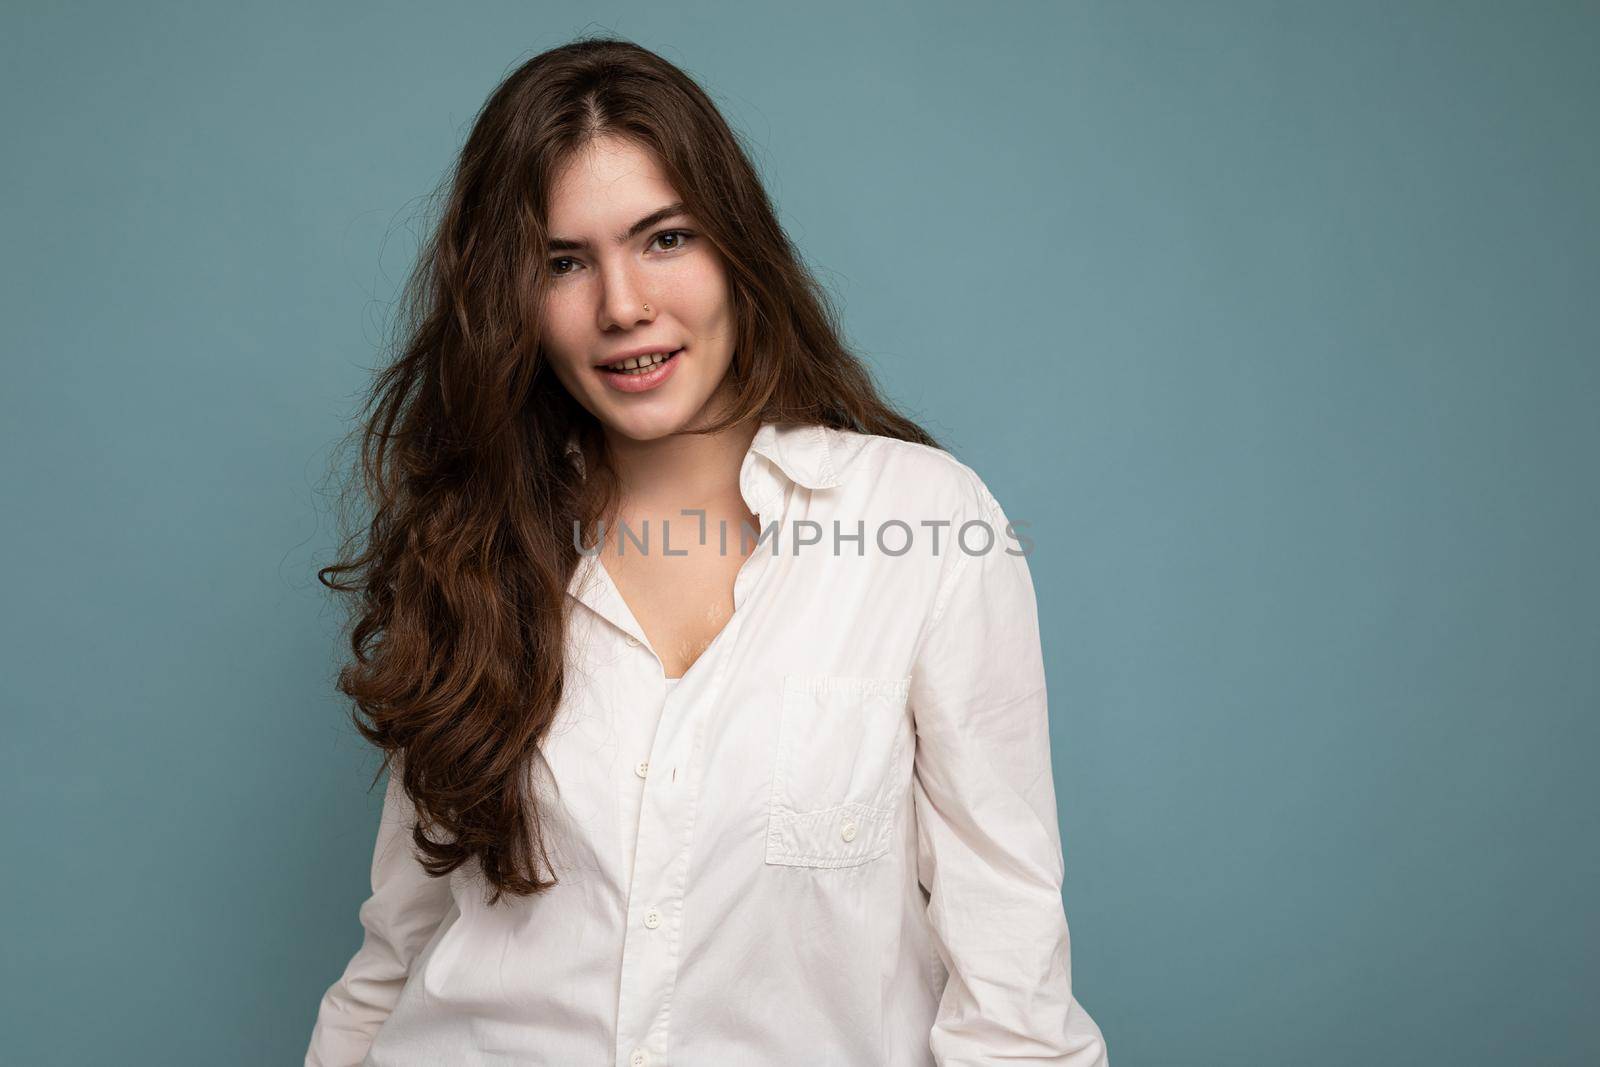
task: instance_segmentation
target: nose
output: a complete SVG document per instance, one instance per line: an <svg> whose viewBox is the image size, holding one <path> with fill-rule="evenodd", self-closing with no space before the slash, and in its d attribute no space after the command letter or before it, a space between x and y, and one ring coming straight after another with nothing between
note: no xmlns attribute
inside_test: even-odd
<svg viewBox="0 0 1600 1067"><path fill-rule="evenodd" d="M642 322L647 323L654 319L654 307L627 267L620 267L606 277L599 308L599 326L601 330L616 329L627 330Z"/></svg>

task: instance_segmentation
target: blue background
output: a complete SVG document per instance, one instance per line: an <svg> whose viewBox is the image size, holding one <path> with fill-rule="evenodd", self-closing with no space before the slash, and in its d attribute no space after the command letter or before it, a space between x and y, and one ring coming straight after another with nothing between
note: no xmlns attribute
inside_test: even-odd
<svg viewBox="0 0 1600 1067"><path fill-rule="evenodd" d="M985 477L1014 519L1029 521L1047 653L1076 993L1103 1027L1116 1066L1600 1063L1595 762L1600 718L1600 416L1600 6L1592 3L284 4L13 5L0 48L3 412L3 842L2 1058L17 1064L298 1064L320 996L354 950L381 790L335 689L339 614L313 576L333 550L331 462L374 363L432 191L490 89L520 61L583 30L619 32L699 77L750 143L790 232L841 304L849 335L892 395Z"/></svg>

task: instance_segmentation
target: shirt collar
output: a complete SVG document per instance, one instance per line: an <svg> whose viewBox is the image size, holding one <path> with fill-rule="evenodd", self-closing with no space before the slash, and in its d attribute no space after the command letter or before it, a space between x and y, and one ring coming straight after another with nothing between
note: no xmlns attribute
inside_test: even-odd
<svg viewBox="0 0 1600 1067"><path fill-rule="evenodd" d="M783 423L764 422L755 434L749 450L765 457L777 467L792 481L808 489L829 488L836 486L842 481L831 428L817 424Z"/></svg>
<svg viewBox="0 0 1600 1067"><path fill-rule="evenodd" d="M769 461L793 482L809 489L830 488L841 484L846 450L841 450L836 430L819 424L764 422L758 429L749 447L749 452L760 455ZM568 437L564 452L571 455L581 474L583 468L582 452L575 433Z"/></svg>
<svg viewBox="0 0 1600 1067"><path fill-rule="evenodd" d="M785 480L811 490L836 487L865 438L816 424L763 422L754 436L740 467L740 491L763 527L780 513ZM644 632L600 564L598 554L581 555L567 586L569 594L640 642L645 641ZM568 437L564 451L571 456L581 477L585 466L576 432Z"/></svg>

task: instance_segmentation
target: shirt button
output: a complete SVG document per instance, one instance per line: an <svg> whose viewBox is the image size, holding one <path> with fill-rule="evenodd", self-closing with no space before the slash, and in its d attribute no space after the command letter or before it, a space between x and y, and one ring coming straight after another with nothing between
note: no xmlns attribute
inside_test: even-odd
<svg viewBox="0 0 1600 1067"><path fill-rule="evenodd" d="M631 647L639 647L640 641L632 636L631 635L626 638L627 645ZM642 1055L642 1053L638 1053L635 1055Z"/></svg>
<svg viewBox="0 0 1600 1067"><path fill-rule="evenodd" d="M647 928L654 929L658 927L661 922L661 918L660 914L657 910L652 908L646 912L644 919L644 923Z"/></svg>
<svg viewBox="0 0 1600 1067"><path fill-rule="evenodd" d="M847 817L844 821L841 828L841 837L847 842L853 841L857 835L857 827L853 819Z"/></svg>
<svg viewBox="0 0 1600 1067"><path fill-rule="evenodd" d="M641 761L635 765L635 772L638 777L643 778L647 777L648 767L648 761Z"/></svg>
<svg viewBox="0 0 1600 1067"><path fill-rule="evenodd" d="M646 1053L641 1049L635 1049L630 1058L630 1064L634 1067L643 1067L647 1062Z"/></svg>

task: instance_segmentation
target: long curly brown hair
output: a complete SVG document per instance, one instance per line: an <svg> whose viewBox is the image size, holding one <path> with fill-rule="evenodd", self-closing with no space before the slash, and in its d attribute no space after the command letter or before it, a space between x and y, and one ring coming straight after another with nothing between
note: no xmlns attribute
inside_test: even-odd
<svg viewBox="0 0 1600 1067"><path fill-rule="evenodd" d="M541 352L539 322L547 271L545 222L550 188L564 162L598 136L623 137L654 153L680 198L724 257L738 325L731 375L735 399L722 418L698 430L710 434L753 418L814 423L938 446L928 433L883 401L863 363L844 346L831 304L792 248L740 143L708 96L681 69L635 43L607 37L579 39L529 59L502 82L483 105L452 171L434 197L443 206L402 293L395 358L376 375L355 433L361 450L345 492L363 503L362 519L346 525L335 563L317 571L319 581L348 599L351 660L338 674L358 731L384 754L378 774L396 769L418 816L413 839L421 866L437 878L475 858L491 890L487 900L541 893L557 882L540 878L539 863L549 866L532 779L536 751L563 698L567 587L591 531L617 504L617 485L598 422L563 389ZM564 454L570 436L582 446L582 468Z"/></svg>

